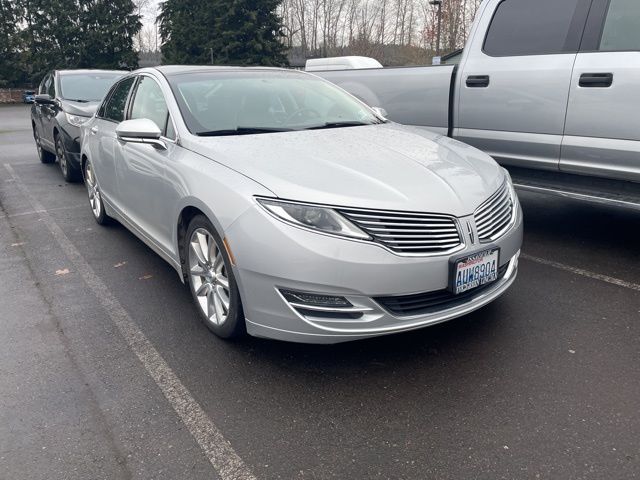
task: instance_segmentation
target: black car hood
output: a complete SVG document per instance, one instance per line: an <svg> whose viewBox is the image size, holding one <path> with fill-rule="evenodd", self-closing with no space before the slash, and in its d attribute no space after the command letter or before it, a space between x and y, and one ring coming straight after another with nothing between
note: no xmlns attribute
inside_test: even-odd
<svg viewBox="0 0 640 480"><path fill-rule="evenodd" d="M85 116L89 117L93 115L96 111L100 103L99 101L85 102L79 102L68 100L61 100L63 111L72 115Z"/></svg>

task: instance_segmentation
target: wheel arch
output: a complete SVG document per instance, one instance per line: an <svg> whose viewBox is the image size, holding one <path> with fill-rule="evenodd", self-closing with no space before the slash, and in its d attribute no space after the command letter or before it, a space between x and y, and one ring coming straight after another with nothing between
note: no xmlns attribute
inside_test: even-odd
<svg viewBox="0 0 640 480"><path fill-rule="evenodd" d="M187 275L185 271L186 260L185 255L186 235L189 224L194 217L198 215L203 215L211 222L220 238L224 237L223 230L219 221L210 209L201 201L193 197L184 200L179 210L176 221L174 225L175 230L174 235L174 239L179 260L182 271L182 280L185 281Z"/></svg>

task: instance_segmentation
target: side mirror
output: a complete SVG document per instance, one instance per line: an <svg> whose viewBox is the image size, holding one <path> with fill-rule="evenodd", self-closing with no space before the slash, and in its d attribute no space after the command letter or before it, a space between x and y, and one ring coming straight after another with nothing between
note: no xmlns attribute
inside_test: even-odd
<svg viewBox="0 0 640 480"><path fill-rule="evenodd" d="M145 118L140 119L126 120L116 126L116 134L119 140L123 142L132 143L149 144L159 149L166 150L166 144L160 139L161 131L157 125L152 121Z"/></svg>
<svg viewBox="0 0 640 480"><path fill-rule="evenodd" d="M372 109L376 114L384 119L386 119L388 114L387 115L387 111L383 108L379 107L372 107Z"/></svg>
<svg viewBox="0 0 640 480"><path fill-rule="evenodd" d="M50 95L46 94L37 94L39 95L35 95L34 101L38 104L43 105L54 105L55 103L54 99L51 98Z"/></svg>

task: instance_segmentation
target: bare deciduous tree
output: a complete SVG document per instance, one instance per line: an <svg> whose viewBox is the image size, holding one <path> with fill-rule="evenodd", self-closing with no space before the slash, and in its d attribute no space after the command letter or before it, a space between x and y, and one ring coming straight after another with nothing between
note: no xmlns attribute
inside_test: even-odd
<svg viewBox="0 0 640 480"><path fill-rule="evenodd" d="M437 7L429 4L429 0L283 0L280 11L285 25L285 41L288 47L297 49L302 57L352 54L373 55L383 60L388 46L424 49L430 52L435 51L437 32ZM444 0L442 6L441 50L446 52L461 48L466 40L472 21L482 0Z"/></svg>

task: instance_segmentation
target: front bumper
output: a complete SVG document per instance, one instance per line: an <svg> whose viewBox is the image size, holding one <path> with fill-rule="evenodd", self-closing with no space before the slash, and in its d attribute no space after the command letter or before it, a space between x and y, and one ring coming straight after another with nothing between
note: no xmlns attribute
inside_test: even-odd
<svg viewBox="0 0 640 480"><path fill-rule="evenodd" d="M227 230L226 236L237 263L234 269L243 303L248 333L255 336L304 343L338 343L416 329L450 320L467 314L489 303L504 293L515 280L518 266L518 257L522 242L522 213L518 203L515 222L508 232L491 244L500 248L500 260L504 275L496 282L461 301L447 303L426 313L410 316L393 315L373 298L441 291L449 285L449 259L487 249L486 245L472 245L468 242L464 249L450 256L422 257L406 257L395 254L376 244L333 237L293 227L270 216L258 206L250 209ZM283 298L279 289L284 289L328 295L336 295L346 298L358 312L358 316L317 316L312 312L302 313Z"/></svg>

